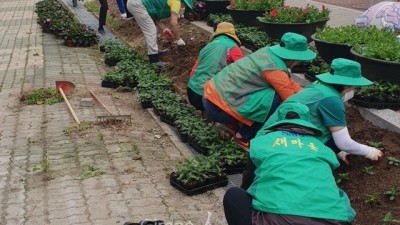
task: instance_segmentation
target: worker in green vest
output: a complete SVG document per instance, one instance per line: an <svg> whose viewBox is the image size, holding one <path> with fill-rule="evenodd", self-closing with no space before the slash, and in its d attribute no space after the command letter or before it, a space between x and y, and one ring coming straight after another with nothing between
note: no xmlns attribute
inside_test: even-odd
<svg viewBox="0 0 400 225"><path fill-rule="evenodd" d="M321 130L310 122L310 113L308 107L298 102L285 103L276 111L277 121L265 127L264 132L251 140L250 149L250 158L255 167L253 171L255 179L247 190L237 187L230 188L226 193L223 200L225 216L229 225L350 225L355 216L355 212L351 206L349 199L345 192L338 188L332 171L340 165L334 152L322 143L317 137L322 134Z"/></svg>
<svg viewBox="0 0 400 225"><path fill-rule="evenodd" d="M318 75L316 77L318 81L306 87L301 91L293 95L284 102L280 107L285 107L285 104L296 102L300 102L307 105L311 113L311 122L322 131L322 135L318 139L337 153L344 162L348 163L346 156L348 153L356 155L361 155L371 160L378 160L383 157L383 153L379 150L373 147L358 143L351 138L348 131L346 119L346 109L344 103L351 99L354 95L354 91L356 87L372 85L373 83L361 75L361 65L357 62L342 58L332 60L330 72ZM266 128L278 121L279 114L274 113L267 121L260 130L257 135L264 135Z"/></svg>
<svg viewBox="0 0 400 225"><path fill-rule="evenodd" d="M233 136L234 140L244 149L248 149L250 139L253 138L269 116L273 113L278 105L292 95L303 88L291 78L288 69L302 61L307 61L315 58L316 54L308 48L307 39L302 35L290 32L283 34L280 44L264 47L253 53L227 66L204 85L204 96L203 103L207 116L209 120L227 125L232 124L238 126L237 131Z"/></svg>
<svg viewBox="0 0 400 225"><path fill-rule="evenodd" d="M241 43L239 39L236 35L234 26L232 23L222 22L217 25L216 31L209 38L210 42L201 50L197 59L190 73L190 78L188 82L187 95L190 103L198 110L204 110L202 99L203 97L203 88L204 84L225 67L230 64L244 57L240 47Z"/></svg>
<svg viewBox="0 0 400 225"><path fill-rule="evenodd" d="M158 66L164 66L168 64L159 60L159 49L157 43L157 29L156 24L163 32L163 34L166 39L171 39L176 44L180 46L186 45L180 36L180 33L178 19L180 14L181 8L185 8L185 5L192 9L192 0L182 0L185 4L181 6L181 0L127 0L127 9L134 17L144 35L145 40L147 47L147 51L149 59L149 62L154 63ZM161 19L169 18L171 30L164 25L161 21Z"/></svg>

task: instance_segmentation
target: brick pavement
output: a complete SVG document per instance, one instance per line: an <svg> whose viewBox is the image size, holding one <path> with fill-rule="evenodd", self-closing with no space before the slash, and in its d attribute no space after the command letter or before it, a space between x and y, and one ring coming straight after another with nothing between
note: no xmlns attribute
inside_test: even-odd
<svg viewBox="0 0 400 225"><path fill-rule="evenodd" d="M180 223L205 224L209 212L212 214L209 221L213 224L226 224L221 203L224 190L220 189L197 196L187 197L169 185L167 174L174 170L176 162L192 156L188 149L171 142L174 138L149 112L141 109L134 95L130 93L120 93L99 87L101 76L108 70L100 60L102 57L97 49L64 47L61 41L48 34L43 34L37 24L34 9L35 0L3 0L0 6L0 174L0 225L24 224L43 225L91 224L95 225L122 224L128 220L137 221L144 219L161 219L174 224ZM68 80L76 85L75 93L68 97L80 121L94 122L97 115L105 114L100 107L83 107L79 105L81 98L90 97L88 90L92 88L113 112L121 114L132 114L132 126L90 126L88 130L80 131L73 130L74 122L64 102L53 105L23 105L19 101L22 92L43 87L55 87L55 80ZM44 165L49 165L48 172L32 171L36 167L41 168L40 161ZM84 172L97 172L101 174L94 177L85 177ZM72 130L70 136L63 131Z"/></svg>

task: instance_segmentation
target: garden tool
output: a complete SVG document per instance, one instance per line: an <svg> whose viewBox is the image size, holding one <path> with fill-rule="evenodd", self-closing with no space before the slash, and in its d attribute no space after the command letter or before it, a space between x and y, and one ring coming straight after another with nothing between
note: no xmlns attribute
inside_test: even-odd
<svg viewBox="0 0 400 225"><path fill-rule="evenodd" d="M65 93L67 93L67 94L71 92L75 89L75 85L72 83L68 81L56 81L56 88L61 94L65 102L66 102L69 109L73 117L77 124L80 124L80 122L75 113L66 96Z"/></svg>
<svg viewBox="0 0 400 225"><path fill-rule="evenodd" d="M107 116L97 116L98 123L99 122L114 122L112 123L118 122L122 122L126 123L131 124L131 115L113 115L111 112L101 101L95 94L92 90L89 90L90 93L99 105L100 105L106 110L109 115Z"/></svg>

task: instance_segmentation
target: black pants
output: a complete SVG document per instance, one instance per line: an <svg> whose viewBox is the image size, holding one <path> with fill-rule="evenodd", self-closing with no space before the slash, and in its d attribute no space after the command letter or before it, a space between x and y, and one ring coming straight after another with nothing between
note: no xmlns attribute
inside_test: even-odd
<svg viewBox="0 0 400 225"><path fill-rule="evenodd" d="M238 187L233 187L228 189L224 196L223 203L225 216L228 223L228 225L251 225L252 221L252 198L245 190Z"/></svg>
<svg viewBox="0 0 400 225"><path fill-rule="evenodd" d="M190 88L188 86L187 90L187 94L189 102L198 110L204 111L205 110L203 104L202 96L196 93Z"/></svg>
<svg viewBox="0 0 400 225"><path fill-rule="evenodd" d="M108 4L107 0L99 0L101 7L100 5L99 20L99 29L103 29L103 27L106 23L106 20L108 8Z"/></svg>

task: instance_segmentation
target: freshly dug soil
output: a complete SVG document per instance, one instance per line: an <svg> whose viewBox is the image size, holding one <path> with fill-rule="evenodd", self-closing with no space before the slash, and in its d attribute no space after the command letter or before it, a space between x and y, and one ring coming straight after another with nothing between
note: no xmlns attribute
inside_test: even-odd
<svg viewBox="0 0 400 225"><path fill-rule="evenodd" d="M336 177L338 173L349 173L349 180L342 181L338 185L349 195L353 207L358 213L353 225L374 225L383 224L383 219L387 212L391 212L392 218L400 220L400 193L393 202L383 193L394 187L400 190L400 166L388 166L388 157L395 157L400 160L400 135L377 127L362 118L357 109L352 107L347 107L348 125L352 138L361 143L367 144L367 142L381 142L380 148L385 152L385 158L376 163L362 157L353 156L350 161L351 165L347 166L343 164L335 173ZM201 48L207 43L209 34L191 25L189 21L184 19L180 21L183 40L187 43L185 47L178 47L159 38L159 48L169 48L168 52L162 55L162 60L170 63L163 71L169 74L174 83L176 91L186 97L186 89L189 73ZM145 44L142 33L134 20L126 21L119 19L119 13L116 4L110 4L109 14L115 18L118 24L113 30L116 35L141 52L146 52ZM372 195L376 193L378 197L378 201L375 205L365 202L368 198L367 195ZM373 166L374 175L369 175L363 171L365 167ZM164 23L168 26L168 20Z"/></svg>

